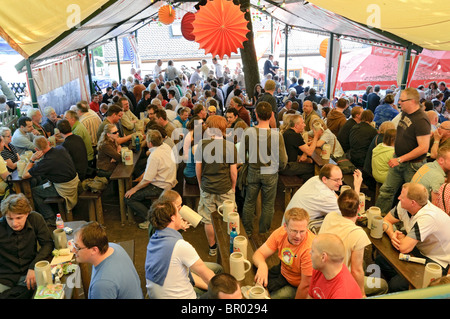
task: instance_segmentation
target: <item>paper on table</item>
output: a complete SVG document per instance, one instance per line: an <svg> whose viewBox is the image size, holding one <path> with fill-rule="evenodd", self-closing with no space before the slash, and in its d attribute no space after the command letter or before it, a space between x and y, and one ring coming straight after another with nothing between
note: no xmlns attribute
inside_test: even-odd
<svg viewBox="0 0 450 319"><path fill-rule="evenodd" d="M73 253L68 254L70 255L58 256L57 258L56 256L52 259L51 264L52 266L60 264L71 261L73 257Z"/></svg>

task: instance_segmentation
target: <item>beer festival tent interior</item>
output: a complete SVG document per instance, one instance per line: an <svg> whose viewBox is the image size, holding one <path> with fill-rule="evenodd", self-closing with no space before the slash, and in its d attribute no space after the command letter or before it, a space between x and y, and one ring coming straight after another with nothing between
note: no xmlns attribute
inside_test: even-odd
<svg viewBox="0 0 450 319"><path fill-rule="evenodd" d="M0 16L0 36L25 59L16 66L17 70L28 73L30 92L33 97L33 104L37 103L36 95L43 94L77 79L80 83L79 98L89 99L89 60L85 57L89 49L131 34L150 23L158 23L158 9L168 3L164 1L148 0L60 0L20 1L4 0ZM410 56L420 54L424 49L440 51L450 50L450 33L446 32L450 27L450 0L394 0L386 1L360 0L313 0L309 1L277 0L235 0L243 6L266 14L275 20L285 25L284 34L287 38L290 29L296 29L328 36L334 40L343 39L360 42L374 46L401 52L405 55L405 71L410 69ZM198 5L203 5L208 0L194 1L170 1L179 18L188 12L196 12ZM438 290L426 289L435 296L449 295L445 287L439 287ZM440 65L443 71L449 66L445 63ZM44 66L50 66L50 70L45 71ZM408 74L402 71L403 78ZM47 83L43 85L44 78Z"/></svg>

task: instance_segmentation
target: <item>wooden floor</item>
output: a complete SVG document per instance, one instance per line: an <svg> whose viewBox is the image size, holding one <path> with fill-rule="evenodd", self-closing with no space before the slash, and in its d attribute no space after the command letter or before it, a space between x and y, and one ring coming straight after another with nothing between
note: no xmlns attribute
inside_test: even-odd
<svg viewBox="0 0 450 319"><path fill-rule="evenodd" d="M145 269L144 269L146 254L146 248L149 240L147 231L139 229L137 225L129 225L121 226L119 208L118 195L112 199L113 196L109 196L103 198L103 202L104 218L108 236L110 242L121 242L133 239L135 243L135 255L134 260L136 269L141 279L141 286L145 297L146 294L145 281ZM198 227L188 229L183 235L184 239L193 245L196 249L203 261L215 262L217 258L208 256L208 246L204 229L201 222ZM284 195L283 190L279 188L277 194L275 214L272 223L271 231L278 228L281 224L284 207ZM81 203L73 210L74 220L88 220L89 218L87 205Z"/></svg>

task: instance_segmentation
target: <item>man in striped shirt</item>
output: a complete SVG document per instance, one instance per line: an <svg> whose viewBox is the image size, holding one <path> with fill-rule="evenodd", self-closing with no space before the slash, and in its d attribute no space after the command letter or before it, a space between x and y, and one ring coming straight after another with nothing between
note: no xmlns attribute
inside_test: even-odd
<svg viewBox="0 0 450 319"><path fill-rule="evenodd" d="M97 144L98 139L97 134L98 129L102 122L99 116L93 112L89 112L89 106L86 101L81 101L77 103L77 114L79 118L80 123L82 123L86 128L91 138L92 144L94 148Z"/></svg>

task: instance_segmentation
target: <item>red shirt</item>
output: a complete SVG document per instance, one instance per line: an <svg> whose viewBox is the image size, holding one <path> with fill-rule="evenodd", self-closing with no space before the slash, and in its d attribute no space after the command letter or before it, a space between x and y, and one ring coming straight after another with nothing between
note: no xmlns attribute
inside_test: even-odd
<svg viewBox="0 0 450 319"><path fill-rule="evenodd" d="M91 102L89 105L91 110L95 111L93 112L98 112L99 110L99 104L95 102Z"/></svg>
<svg viewBox="0 0 450 319"><path fill-rule="evenodd" d="M342 269L332 280L327 280L321 272L314 269L311 280L309 291L309 295L314 299L361 299L362 297L361 290L357 283L345 265L343 265Z"/></svg>

